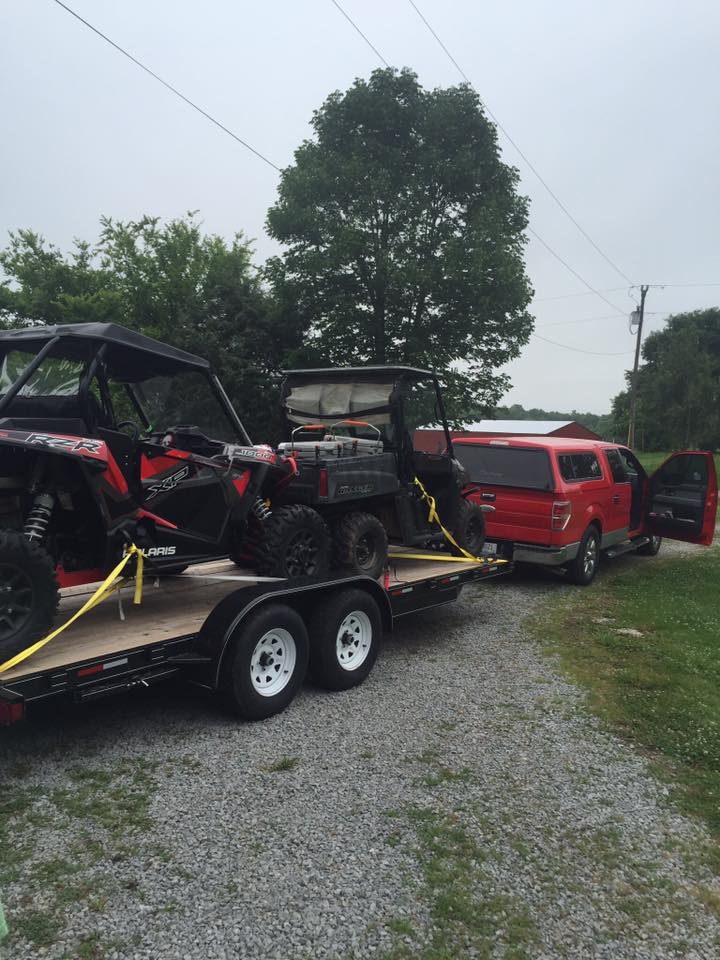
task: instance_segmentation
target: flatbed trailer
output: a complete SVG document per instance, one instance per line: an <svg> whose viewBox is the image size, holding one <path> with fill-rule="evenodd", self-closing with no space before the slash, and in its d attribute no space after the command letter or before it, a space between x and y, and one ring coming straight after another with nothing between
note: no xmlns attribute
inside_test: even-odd
<svg viewBox="0 0 720 960"><path fill-rule="evenodd" d="M177 676L217 692L239 717L250 720L266 718L284 709L293 698L308 671L316 684L331 690L347 689L362 682L372 669L383 633L390 632L398 618L454 601L466 584L491 580L513 568L510 563L489 558L471 564L446 558L420 559L394 554L382 583L363 576L344 576L294 585L284 581L262 581L226 560L198 565L180 575L154 580L146 576L142 604L134 607L129 596L99 604L30 658L0 675L0 726L19 722L40 701L64 697L80 703L138 687L150 690L156 683ZM64 622L93 594L93 586L63 590L59 622Z"/></svg>

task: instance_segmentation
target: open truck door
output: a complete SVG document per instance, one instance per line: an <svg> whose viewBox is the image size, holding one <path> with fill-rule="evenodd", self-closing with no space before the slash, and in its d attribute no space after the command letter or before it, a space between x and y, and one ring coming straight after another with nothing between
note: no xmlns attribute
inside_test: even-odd
<svg viewBox="0 0 720 960"><path fill-rule="evenodd" d="M647 527L653 534L670 539L706 545L711 545L715 530L718 497L717 480L713 454L709 452L690 451L672 454L649 478Z"/></svg>

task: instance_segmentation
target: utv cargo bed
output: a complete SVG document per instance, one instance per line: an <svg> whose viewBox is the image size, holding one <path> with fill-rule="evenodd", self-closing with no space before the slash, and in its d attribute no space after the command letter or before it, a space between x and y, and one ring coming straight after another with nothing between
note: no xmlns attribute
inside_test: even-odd
<svg viewBox="0 0 720 960"><path fill-rule="evenodd" d="M66 696L79 703L136 687L150 688L154 683L175 675L225 694L225 698L241 717L258 720L284 709L302 682L309 648L314 678L328 689L345 689L361 682L371 669L382 632L391 631L396 618L456 600L465 584L494 578L510 570L512 564L492 559L463 563L443 558L414 559L396 551L382 583L359 575L289 586L287 581L264 582L226 560L194 566L179 576L145 580L141 606L133 605L132 589L125 587L121 602L113 597L91 610L66 631L22 663L0 675L0 726L24 719L28 706L51 697ZM274 694L272 669L277 669L278 636L286 642L289 633L300 675L294 687L289 681ZM63 623L92 595L93 585L64 589L58 622ZM243 688L244 671L258 680L258 670L267 670L268 690ZM356 636L366 645L366 655L352 659ZM260 664L264 642L270 666ZM330 644L319 635L330 628Z"/></svg>

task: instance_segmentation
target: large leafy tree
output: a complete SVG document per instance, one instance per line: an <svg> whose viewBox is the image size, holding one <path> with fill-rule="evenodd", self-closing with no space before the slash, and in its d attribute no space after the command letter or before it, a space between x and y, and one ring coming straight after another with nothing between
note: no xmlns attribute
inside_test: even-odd
<svg viewBox="0 0 720 960"><path fill-rule="evenodd" d="M720 448L720 307L678 314L670 317L662 330L651 333L643 345L643 362L638 372L637 432L644 449L666 450L687 447ZM618 427L626 432L629 403L627 390L613 400L613 411Z"/></svg>
<svg viewBox="0 0 720 960"><path fill-rule="evenodd" d="M279 299L301 315L311 328L305 351L313 360L326 363L405 363L435 368L444 378L454 420L473 418L492 406L509 385L507 376L497 372L528 340L533 322L527 311L532 292L524 271L523 254L528 202L517 194L518 172L500 161L494 126L487 119L476 94L468 85L425 91L412 71L376 70L368 81L358 79L346 93L334 92L313 116L314 138L303 143L295 153L295 163L282 172L278 200L268 213L268 230L287 250L267 265Z"/></svg>
<svg viewBox="0 0 720 960"><path fill-rule="evenodd" d="M278 312L272 298L264 291L251 261L251 247L239 234L229 243L219 236L205 235L193 215L163 224L154 217L125 223L103 218L99 239L92 245L81 241L66 255L29 230L12 233L8 247L0 253L0 264L6 279L0 286L0 321L4 326L36 323L117 322L210 359L254 439L277 438L277 378L288 354L299 347L303 338L300 326Z"/></svg>

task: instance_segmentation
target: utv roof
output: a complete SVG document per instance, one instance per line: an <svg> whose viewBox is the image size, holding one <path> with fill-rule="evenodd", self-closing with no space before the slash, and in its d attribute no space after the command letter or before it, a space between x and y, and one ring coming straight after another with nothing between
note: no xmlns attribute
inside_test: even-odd
<svg viewBox="0 0 720 960"><path fill-rule="evenodd" d="M432 371L406 366L384 365L366 365L368 366L349 367L294 369L284 371L284 375L288 377L313 377L319 379L329 379L367 377L371 379L380 379L387 376L395 377L408 375L425 379L435 379L436 375Z"/></svg>
<svg viewBox="0 0 720 960"><path fill-rule="evenodd" d="M0 331L0 353L15 348L36 352L52 339L59 338L58 348L63 357L85 359L92 350L92 344L108 344L106 362L113 375L122 380L136 381L155 375L169 375L189 369L208 371L210 366L207 360L161 342L114 323L82 323L52 326L41 326Z"/></svg>

